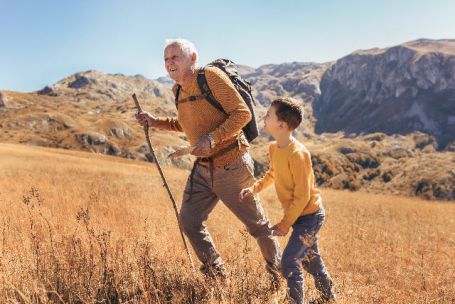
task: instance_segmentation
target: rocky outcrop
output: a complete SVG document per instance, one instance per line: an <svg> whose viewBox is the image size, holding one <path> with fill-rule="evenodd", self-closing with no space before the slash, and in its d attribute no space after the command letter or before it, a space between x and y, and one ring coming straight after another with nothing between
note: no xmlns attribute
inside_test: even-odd
<svg viewBox="0 0 455 304"><path fill-rule="evenodd" d="M52 85L47 86L36 93L41 95L54 96L63 96L72 101L78 102L86 100L104 100L116 102L121 102L130 99L134 92L144 99L159 98L163 99L164 103L169 103L173 102L173 98L169 83L154 80L150 80L141 75L127 76L119 73L115 74L109 74L94 70L77 73L66 78Z"/></svg>
<svg viewBox="0 0 455 304"><path fill-rule="evenodd" d="M348 133L360 133L383 132L389 134L405 134L415 131L421 131L435 136L441 149L455 137L455 40L418 40L390 48L359 51L340 59L323 75L321 82L321 96L314 101L314 113L317 118L316 132L334 132L342 130Z"/></svg>
<svg viewBox="0 0 455 304"><path fill-rule="evenodd" d="M46 86L42 89L38 91L37 90L37 94L42 95L53 96L53 97L57 96L62 95L62 91L61 93L54 85L50 85Z"/></svg>
<svg viewBox="0 0 455 304"><path fill-rule="evenodd" d="M103 131L106 135L113 137L121 138L126 137L130 137L131 133L131 128L125 122L118 120L108 119L104 119L99 121L98 121L94 124L99 127L98 128L98 129Z"/></svg>
<svg viewBox="0 0 455 304"><path fill-rule="evenodd" d="M7 93L5 93L1 91L0 92L0 108L5 107L6 107L6 105L8 98L6 94Z"/></svg>
<svg viewBox="0 0 455 304"><path fill-rule="evenodd" d="M322 75L331 63L324 64L312 63L306 63L292 62L294 63L274 64L264 65L253 71L242 75L246 79L250 81L256 92L256 98L263 106L268 106L273 99L279 96L291 96L309 102L316 98L320 95L319 83Z"/></svg>
<svg viewBox="0 0 455 304"><path fill-rule="evenodd" d="M261 117L274 98L281 97L293 97L300 103L304 110L304 119L302 125L298 128L308 136L314 135L314 129L315 119L313 115L312 104L313 100L319 97L320 93L319 83L322 76L325 71L332 63L323 64L291 62L293 63L275 64L271 64L262 66L255 70L242 67L238 70L243 72L242 77L249 81L252 85L253 91L253 95L260 106L258 108L258 117Z"/></svg>
<svg viewBox="0 0 455 304"><path fill-rule="evenodd" d="M106 136L103 134L96 132L88 132L84 133L81 133L75 134L75 137L76 141L84 145L98 145L105 144L107 140Z"/></svg>
<svg viewBox="0 0 455 304"><path fill-rule="evenodd" d="M361 189L368 191L397 194L402 194L410 196L419 196L426 199L441 200L455 200L455 154L446 152L436 152L434 148L435 139L427 134L416 132L406 136L398 135L388 136L382 133L377 133L363 136L359 136L354 139L339 136L328 140L319 140L312 152L313 167L317 184L336 189L348 189L353 191Z"/></svg>

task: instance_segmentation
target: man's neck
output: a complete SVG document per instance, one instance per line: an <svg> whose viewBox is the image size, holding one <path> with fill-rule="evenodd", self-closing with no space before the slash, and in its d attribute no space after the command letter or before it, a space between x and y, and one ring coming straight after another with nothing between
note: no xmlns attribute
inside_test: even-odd
<svg viewBox="0 0 455 304"><path fill-rule="evenodd" d="M284 133L286 134L281 134L276 136L275 138L278 146L280 148L286 148L292 141L293 143L294 138L292 135L292 133Z"/></svg>
<svg viewBox="0 0 455 304"><path fill-rule="evenodd" d="M185 74L179 82L177 82L181 87L184 90L188 90L188 89L190 86L193 78L196 72L196 68L193 68L186 73Z"/></svg>

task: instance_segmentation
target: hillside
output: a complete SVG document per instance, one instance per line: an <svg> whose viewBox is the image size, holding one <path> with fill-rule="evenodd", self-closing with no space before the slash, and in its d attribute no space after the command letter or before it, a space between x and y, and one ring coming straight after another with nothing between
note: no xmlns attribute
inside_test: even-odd
<svg viewBox="0 0 455 304"><path fill-rule="evenodd" d="M208 223L215 241L227 262L229 277L225 283L212 284L205 281L200 274L192 275L182 247L172 207L153 164L114 157L66 150L7 144L0 144L0 211L1 217L0 252L0 298L9 302L46 301L61 302L129 301L133 303L278 303L284 302L284 288L275 294L270 291L258 248L253 239L245 234L241 225L223 205L219 204L210 216ZM375 195L362 192L354 193L323 189L323 196L327 214L327 221L320 234L320 245L328 268L334 278L340 303L453 303L455 299L455 271L453 263L455 256L454 230L455 205L431 202L388 195ZM179 204L187 172L166 166L164 170ZM280 218L280 209L272 187L261 194L264 207L274 223ZM306 276L309 298L316 297L313 282ZM286 242L285 238L280 240L283 246Z"/></svg>
<svg viewBox="0 0 455 304"><path fill-rule="evenodd" d="M365 133L382 132L388 134L406 134L416 131L424 132L433 136L438 140L440 150L452 145L455 141L455 40L432 40L422 39L383 49L361 50L348 55L336 61L323 76L320 85L322 94L314 103L314 112L317 119L316 128L317 133L343 131L347 133Z"/></svg>
<svg viewBox="0 0 455 304"><path fill-rule="evenodd" d="M275 64L263 65L253 71L250 71L241 75L252 83L254 97L260 105L257 110L262 113L266 111L261 111L263 107L267 108L271 101L278 96L290 96L302 102L301 104L304 110L304 119L301 128L308 135L314 135L314 127L316 120L313 114L313 101L319 97L321 93L319 84L324 73L331 64L330 62L325 64L292 62L292 63Z"/></svg>
<svg viewBox="0 0 455 304"><path fill-rule="evenodd" d="M32 145L85 151L148 161L153 160L146 146L142 128L136 122L134 118L136 111L134 103L128 93L113 100L105 96L101 97L96 95L99 89L85 88L90 93L84 93L84 97L74 99L80 92L65 93L57 96L51 96L34 93L4 92L8 99L6 106L0 109L0 127L3 131L0 135L0 142L20 143ZM181 135L174 136L161 132L152 132L154 141L157 147L156 154L165 162L168 154L174 151L173 147L179 147L186 144L185 138ZM160 115L172 115L175 111L175 106L172 100L168 104L165 98L153 96L149 93L142 92L138 94L144 109ZM190 161L184 158L175 160L174 165L183 168L189 168Z"/></svg>
<svg viewBox="0 0 455 304"><path fill-rule="evenodd" d="M437 143L435 138L422 133L415 133L405 136L397 135L387 136L381 133L351 137L340 133L334 134L308 135L304 126L297 130L297 137L309 147L313 154L313 161L318 185L354 191L361 189L377 193L390 193L408 196L418 196L428 199L455 200L455 152L445 151L436 151ZM63 96L51 97L34 94L8 92L9 100L9 109L0 110L0 129L0 142L19 143L31 145L62 148L68 150L80 150L139 160L154 161L146 146L143 131L134 118L135 108L131 100L119 103L104 100L72 102ZM172 159L166 158L170 153L187 144L184 134L152 130L152 141L161 162L187 170L191 169L193 157L188 156ZM261 137L255 140L252 150L258 176L263 174L267 167L269 138ZM174 105L162 105L160 100L149 97L141 99L146 110L165 115L175 115ZM418 169L419 175L413 174Z"/></svg>
<svg viewBox="0 0 455 304"><path fill-rule="evenodd" d="M455 142L451 141L455 133L454 116L454 40L418 40L389 48L357 51L334 62L321 64L297 62L265 65L258 68L239 66L239 72L252 83L254 96L258 102L257 117L261 118L270 102L277 96L291 96L297 99L305 109L305 118L295 135L311 148L318 185L337 189L362 190L376 193L395 194L442 200L455 200ZM137 93L144 109L160 116L175 116L176 111L171 90L172 83L166 76L152 81L140 75L107 74L99 71L91 70L74 74L37 92L23 93L8 91L0 91L0 143L14 143L92 152L145 161L154 161L146 146L142 129L134 119L135 108L130 94ZM189 171L193 159L187 156L170 160L166 155L188 144L183 134L152 130L152 139L157 155L162 162ZM270 138L262 135L253 144L257 173L263 174L267 166L267 149Z"/></svg>

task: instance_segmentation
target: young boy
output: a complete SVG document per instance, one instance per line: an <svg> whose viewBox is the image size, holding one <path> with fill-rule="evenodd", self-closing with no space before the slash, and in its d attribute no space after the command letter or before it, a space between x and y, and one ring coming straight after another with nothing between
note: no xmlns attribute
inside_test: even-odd
<svg viewBox="0 0 455 304"><path fill-rule="evenodd" d="M292 135L293 130L297 128L302 120L302 109L291 98L279 98L273 101L264 119L266 133L272 135L276 141L271 143L269 150L270 164L268 172L250 188L243 189L240 193L240 199L254 195L274 182L278 197L284 210L284 216L280 222L272 227L273 234L279 236L285 236L292 226L292 233L283 254L281 262L281 271L287 282L289 295L294 303L304 303L304 278L301 266L314 277L316 287L322 295L315 303L323 303L336 300L333 290L333 283L320 255L318 247L317 234L323 223L325 214L319 190L315 186L310 153L303 144L296 140Z"/></svg>

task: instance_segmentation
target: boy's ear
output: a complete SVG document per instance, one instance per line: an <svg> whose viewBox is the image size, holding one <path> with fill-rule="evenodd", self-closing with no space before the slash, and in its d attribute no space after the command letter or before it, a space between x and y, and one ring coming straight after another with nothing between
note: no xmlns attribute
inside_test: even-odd
<svg viewBox="0 0 455 304"><path fill-rule="evenodd" d="M279 124L280 129L283 129L285 131L291 131L287 123L285 122L280 122L280 126Z"/></svg>

